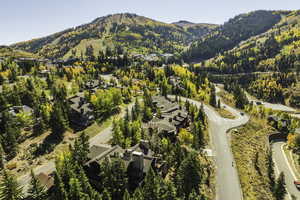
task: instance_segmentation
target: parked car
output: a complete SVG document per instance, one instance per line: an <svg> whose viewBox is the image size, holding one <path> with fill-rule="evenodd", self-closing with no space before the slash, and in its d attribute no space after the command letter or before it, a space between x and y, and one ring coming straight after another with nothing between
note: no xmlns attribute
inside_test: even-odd
<svg viewBox="0 0 300 200"><path fill-rule="evenodd" d="M297 189L300 190L300 181L294 181L294 184Z"/></svg>

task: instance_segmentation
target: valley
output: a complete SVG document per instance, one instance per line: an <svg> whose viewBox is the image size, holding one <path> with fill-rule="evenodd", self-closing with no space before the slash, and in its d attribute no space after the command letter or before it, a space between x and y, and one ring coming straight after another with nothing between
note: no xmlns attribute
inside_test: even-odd
<svg viewBox="0 0 300 200"><path fill-rule="evenodd" d="M195 23L183 20L172 23L165 23L132 13L113 14L97 18L88 23L43 37L0 47L0 199L7 200L72 200L180 200L271 200L300 199L300 99L300 45L300 11L258 10L234 16L223 24Z"/></svg>

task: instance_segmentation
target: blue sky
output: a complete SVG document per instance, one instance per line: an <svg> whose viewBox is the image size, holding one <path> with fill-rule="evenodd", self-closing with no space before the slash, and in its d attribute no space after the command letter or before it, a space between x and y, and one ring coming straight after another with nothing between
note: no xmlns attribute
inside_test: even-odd
<svg viewBox="0 0 300 200"><path fill-rule="evenodd" d="M277 10L293 10L300 9L300 0L0 0L0 25L1 29L0 34L0 45L4 44L8 44L48 35L74 26L89 22L98 17L110 14L125 12L134 13L165 22L172 22L180 20L186 20L194 22L213 23L221 24L236 15L242 13L260 9Z"/></svg>

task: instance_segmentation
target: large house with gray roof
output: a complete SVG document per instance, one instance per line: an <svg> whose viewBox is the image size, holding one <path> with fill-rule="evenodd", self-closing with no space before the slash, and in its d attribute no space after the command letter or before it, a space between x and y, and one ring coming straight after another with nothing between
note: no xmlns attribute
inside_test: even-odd
<svg viewBox="0 0 300 200"><path fill-rule="evenodd" d="M89 126L94 120L95 119L94 115L93 111L94 112L93 106L88 102L87 101L84 96L84 93L77 93L76 95L70 98L69 99L70 106L71 110L70 111L70 115L71 123L79 128L83 128Z"/></svg>
<svg viewBox="0 0 300 200"><path fill-rule="evenodd" d="M167 97L159 96L156 96L152 97L152 102L156 108L156 109L160 111L160 112L155 113L153 119L149 122L145 124L144 123L144 128L148 129L150 132L156 129L161 137L168 137L173 140L177 139L176 138L177 133L179 132L180 128L187 128L189 125L190 120L189 119L188 112L181 106L175 101L165 98Z"/></svg>
<svg viewBox="0 0 300 200"><path fill-rule="evenodd" d="M85 169L89 178L96 181L99 181L99 177L97 176L100 172L99 164L106 161L110 162L114 159L120 159L124 161L127 172L131 186L138 186L143 180L146 174L151 168L156 169L156 163L157 159L154 155L149 146L149 142L141 139L140 143L128 149L124 149L117 145L113 146L105 145L94 145L90 148L90 152L88 156L90 160L85 164ZM161 169L163 165L160 165Z"/></svg>

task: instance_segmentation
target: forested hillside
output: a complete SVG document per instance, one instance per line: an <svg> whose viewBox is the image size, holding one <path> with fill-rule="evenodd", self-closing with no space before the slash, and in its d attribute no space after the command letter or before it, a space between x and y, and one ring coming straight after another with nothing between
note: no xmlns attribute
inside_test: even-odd
<svg viewBox="0 0 300 200"><path fill-rule="evenodd" d="M282 20L267 32L256 37L254 37L242 43L236 48L221 55L205 63L212 70L215 70L224 73L235 73L261 71L278 71L285 72L295 70L299 64L300 46L299 48L300 40L300 11L295 11L282 18Z"/></svg>
<svg viewBox="0 0 300 200"><path fill-rule="evenodd" d="M256 11L245 14L242 14L235 17L216 29L206 36L195 42L191 44L188 50L184 54L185 60L191 60L195 59L199 60L203 60L211 58L218 54L231 49L238 45L241 41L246 40L251 37L262 33L268 30L278 23L283 15L289 12L279 12L267 11L259 10L261 11Z"/></svg>
<svg viewBox="0 0 300 200"><path fill-rule="evenodd" d="M150 53L154 52L161 53L175 53L181 51L187 43L191 42L194 38L199 37L205 34L211 29L215 27L215 25L204 24L186 28L172 24L168 24L160 22L144 17L133 14L116 14L98 18L90 23L73 28L45 37L15 44L12 47L35 53L50 58L67 58L72 56L77 57L84 56L87 49L91 49L95 56L99 55L99 51L106 53L106 52L115 50L120 52L125 50L131 53Z"/></svg>

